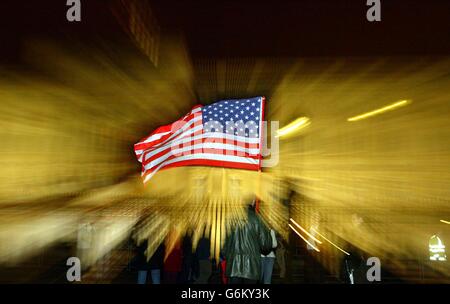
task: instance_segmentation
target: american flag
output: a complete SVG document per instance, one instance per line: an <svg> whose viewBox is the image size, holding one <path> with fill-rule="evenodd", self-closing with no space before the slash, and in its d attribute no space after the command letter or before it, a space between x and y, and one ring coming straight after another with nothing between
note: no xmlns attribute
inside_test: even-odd
<svg viewBox="0 0 450 304"><path fill-rule="evenodd" d="M255 170L259 170L261 166L262 131L264 115L264 97L253 97L255 98L224 100L206 106L198 105L182 118L171 124L159 127L152 133L134 145L135 153L138 161L142 163L142 176L145 184L158 170L174 167L195 165L204 166L211 166Z"/></svg>

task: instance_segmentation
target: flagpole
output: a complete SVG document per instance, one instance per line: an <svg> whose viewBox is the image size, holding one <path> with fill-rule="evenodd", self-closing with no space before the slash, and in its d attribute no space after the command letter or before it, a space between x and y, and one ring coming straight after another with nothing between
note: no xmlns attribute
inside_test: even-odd
<svg viewBox="0 0 450 304"><path fill-rule="evenodd" d="M262 163L263 159L262 158L263 145L264 131L264 120L265 100L265 96L262 96L261 105L260 129L260 153L259 157L258 180L259 185L258 186L258 190L261 195L261 179L262 169L261 171ZM259 213L260 200L257 196L255 202L255 207L256 213Z"/></svg>

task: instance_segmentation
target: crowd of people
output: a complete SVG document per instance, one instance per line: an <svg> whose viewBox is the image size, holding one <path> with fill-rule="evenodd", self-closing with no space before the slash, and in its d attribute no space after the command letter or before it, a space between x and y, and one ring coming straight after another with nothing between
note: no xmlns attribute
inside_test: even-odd
<svg viewBox="0 0 450 304"><path fill-rule="evenodd" d="M210 253L211 244L205 233L199 240L194 251L191 233L188 233L180 240L176 242L170 252L166 252L165 244L163 241L149 259L145 256L148 245L147 240L135 245L136 253L131 263L132 268L137 271L137 284L209 284L254 284L258 283L265 284L271 284L273 270L276 259L275 250L282 245L277 239L275 231L266 227L256 213L254 204L248 206L247 220L234 225L226 239L217 262ZM280 264L280 276L284 276L285 268ZM283 256L278 260L283 262Z"/></svg>
<svg viewBox="0 0 450 304"><path fill-rule="evenodd" d="M129 263L129 269L136 275L134 280L139 284L272 284L274 265L278 265L280 282L288 282L292 273L288 275L286 270L289 256L287 244L274 230L265 225L256 211L254 203L248 206L245 220L235 222L229 226L228 233L217 261L211 251L214 247L209 238L206 228L194 246L193 231L188 231L181 239L175 229L162 240L157 248L149 254L149 248L154 248L154 244L148 244L157 240L139 233L147 220L148 213L143 213L142 219L136 224L132 231L130 241L134 250ZM367 269L365 253L348 243L344 248L352 254L344 255L340 266L339 281L348 284L355 284L366 283L366 275ZM85 273L93 263L95 257L92 253L95 246L94 232L98 230L93 221L87 221L79 227L77 246L77 254L83 261L83 269ZM309 266L304 268L304 281L311 283L323 282L322 271L317 262L308 254L303 257ZM100 278L107 270L108 251L97 264L95 274Z"/></svg>

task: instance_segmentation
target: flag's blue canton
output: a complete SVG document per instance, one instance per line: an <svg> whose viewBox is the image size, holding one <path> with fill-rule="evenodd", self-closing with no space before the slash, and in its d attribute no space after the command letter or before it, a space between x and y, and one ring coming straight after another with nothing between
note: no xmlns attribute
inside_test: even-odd
<svg viewBox="0 0 450 304"><path fill-rule="evenodd" d="M250 137L259 137L259 131L261 104L261 97L233 100L223 100L203 107L202 110L203 124L210 125L205 129L218 132L230 133L230 127L235 136L236 135Z"/></svg>

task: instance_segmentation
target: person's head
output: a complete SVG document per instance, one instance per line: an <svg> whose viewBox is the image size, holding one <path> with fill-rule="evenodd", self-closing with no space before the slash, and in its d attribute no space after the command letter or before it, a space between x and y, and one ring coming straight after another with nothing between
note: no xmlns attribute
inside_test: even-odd
<svg viewBox="0 0 450 304"><path fill-rule="evenodd" d="M247 210L251 212L254 212L255 210L255 205L252 201L252 203L247 205Z"/></svg>
<svg viewBox="0 0 450 304"><path fill-rule="evenodd" d="M250 209L254 211L256 211L257 203L257 198L256 196L252 196L250 199L249 206Z"/></svg>
<svg viewBox="0 0 450 304"><path fill-rule="evenodd" d="M256 206L253 202L247 206L247 216L248 218L252 218L256 216Z"/></svg>

